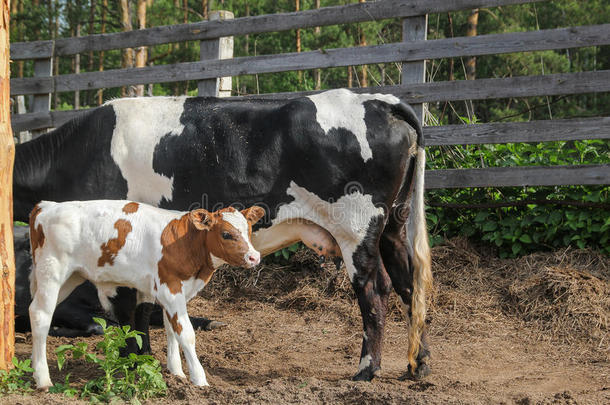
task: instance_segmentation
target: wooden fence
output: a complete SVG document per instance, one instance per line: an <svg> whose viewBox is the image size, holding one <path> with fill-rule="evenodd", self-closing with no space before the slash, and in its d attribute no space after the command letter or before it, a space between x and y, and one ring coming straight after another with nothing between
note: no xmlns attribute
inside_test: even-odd
<svg viewBox="0 0 610 405"><path fill-rule="evenodd" d="M50 93L116 87L130 85L191 80L210 81L218 77L393 62L402 62L401 85L352 89L356 91L391 93L416 106L421 114L420 103L466 100L596 93L610 91L610 70L504 78L425 83L425 60L430 59L610 45L610 24L432 40L426 40L427 14L537 2L541 0L386 0L313 10L152 28L127 32L11 44L11 60L34 60L34 78L11 79L11 95L34 95L32 112L12 116L13 130L18 131L56 127L86 110L70 111L50 111ZM207 45L221 41L223 37L377 20L403 17L403 41L399 43L295 53L224 59L217 53L202 55L202 61L140 68L121 69L51 76L51 58L88 52L198 40ZM594 139L610 139L610 117L579 119L547 120L518 123L499 123L424 127L427 145L452 145ZM427 188L571 185L578 184L610 184L610 164L592 165L435 170L427 172ZM316 92L263 94L255 97L292 97ZM208 87L199 85L200 94L209 95Z"/></svg>

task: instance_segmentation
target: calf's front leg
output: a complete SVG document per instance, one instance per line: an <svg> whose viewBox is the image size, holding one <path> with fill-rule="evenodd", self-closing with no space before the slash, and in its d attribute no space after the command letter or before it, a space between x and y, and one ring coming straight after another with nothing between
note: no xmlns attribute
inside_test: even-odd
<svg viewBox="0 0 610 405"><path fill-rule="evenodd" d="M187 378L183 371L182 366L180 355L180 351L179 344L174 332L166 311L163 311L163 320L167 338L167 367L171 374L183 378Z"/></svg>
<svg viewBox="0 0 610 405"><path fill-rule="evenodd" d="M183 352L189 369L190 380L194 385L201 386L207 386L208 384L204 370L196 354L195 341L195 333L187 312L185 296L180 293L170 297L158 297L159 302L164 310L164 321L168 338L168 367L173 374L178 375L182 372L180 364L180 358L178 348L171 340L176 340ZM170 338L170 331L174 338Z"/></svg>

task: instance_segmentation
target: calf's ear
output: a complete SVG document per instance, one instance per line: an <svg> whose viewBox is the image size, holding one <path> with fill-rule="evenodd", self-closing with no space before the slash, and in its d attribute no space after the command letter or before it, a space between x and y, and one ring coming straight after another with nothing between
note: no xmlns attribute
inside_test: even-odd
<svg viewBox="0 0 610 405"><path fill-rule="evenodd" d="M190 212L189 217L196 229L209 231L213 227L215 220L211 213L204 209L198 209Z"/></svg>
<svg viewBox="0 0 610 405"><path fill-rule="evenodd" d="M253 206L248 208L241 211L242 214L251 225L255 224L257 222L265 215L265 210L261 207L257 206Z"/></svg>

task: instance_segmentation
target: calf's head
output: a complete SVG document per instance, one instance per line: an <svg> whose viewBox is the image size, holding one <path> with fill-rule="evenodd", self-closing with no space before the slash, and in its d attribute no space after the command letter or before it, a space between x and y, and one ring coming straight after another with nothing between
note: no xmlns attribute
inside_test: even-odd
<svg viewBox="0 0 610 405"><path fill-rule="evenodd" d="M192 223L197 230L206 232L205 243L208 251L216 257L234 266L251 267L260 264L260 253L253 248L251 240L252 225L262 218L266 212L260 207L255 206L239 211L231 207L211 213L203 209L198 209L190 212L189 216Z"/></svg>

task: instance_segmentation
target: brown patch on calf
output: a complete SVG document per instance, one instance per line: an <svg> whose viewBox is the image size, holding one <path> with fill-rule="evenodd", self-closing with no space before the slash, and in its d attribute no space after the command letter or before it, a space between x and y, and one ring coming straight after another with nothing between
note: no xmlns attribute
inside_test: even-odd
<svg viewBox="0 0 610 405"><path fill-rule="evenodd" d="M181 292L182 282L196 276L201 271L209 273L208 281L213 271L212 263L208 263L208 255L204 245L205 232L197 231L191 221L189 212L181 217L173 220L166 226L161 235L162 257L158 264L158 271L160 283L166 284L172 294L176 294Z"/></svg>
<svg viewBox="0 0 610 405"><path fill-rule="evenodd" d="M118 236L101 245L101 249L102 253L98 260L98 267L102 267L106 264L113 265L116 257L119 251L125 244L127 236L132 230L131 222L123 219L120 219L115 222L114 227L118 232Z"/></svg>
<svg viewBox="0 0 610 405"><path fill-rule="evenodd" d="M37 204L33 209L30 214L29 220L30 232L30 240L31 248L33 263L36 264L36 250L44 245L45 237L41 223L36 228L35 224L37 217L41 211L41 207Z"/></svg>
<svg viewBox="0 0 610 405"><path fill-rule="evenodd" d="M171 324L172 328L176 334L180 335L183 328L182 327L178 320L177 313L175 313L171 318L166 310L166 315L169 320Z"/></svg>
<svg viewBox="0 0 610 405"><path fill-rule="evenodd" d="M129 214L135 213L138 209L139 208L139 204L135 202L129 202L124 206L122 210L124 213Z"/></svg>

